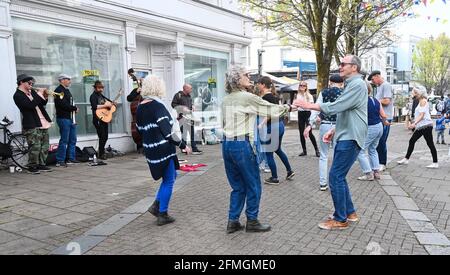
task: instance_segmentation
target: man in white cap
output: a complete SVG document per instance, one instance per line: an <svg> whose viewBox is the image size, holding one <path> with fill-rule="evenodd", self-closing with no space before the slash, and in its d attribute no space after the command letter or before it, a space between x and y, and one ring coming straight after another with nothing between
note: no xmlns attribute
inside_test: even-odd
<svg viewBox="0 0 450 275"><path fill-rule="evenodd" d="M75 114L80 110L74 104L72 95L69 89L71 82L71 77L65 74L61 74L58 78L60 85L55 90L56 93L64 94L61 97L57 96L54 100L55 104L57 121L60 131L60 139L56 158L57 160L57 167L67 167L67 164L71 164L79 163L76 159L76 141L77 143L76 125L74 119ZM66 164L66 162L67 152L68 154L68 159Z"/></svg>

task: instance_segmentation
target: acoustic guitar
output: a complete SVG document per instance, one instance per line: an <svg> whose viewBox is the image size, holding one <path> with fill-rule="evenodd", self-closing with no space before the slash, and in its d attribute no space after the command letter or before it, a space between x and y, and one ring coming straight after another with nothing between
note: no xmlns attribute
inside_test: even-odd
<svg viewBox="0 0 450 275"><path fill-rule="evenodd" d="M117 107L114 105L118 102L117 101L123 93L123 89L120 89L119 93L113 101L112 103L115 104L108 109L98 109L96 110L96 114L97 118L103 122L108 123L110 123L111 122L113 118L113 114L117 111Z"/></svg>

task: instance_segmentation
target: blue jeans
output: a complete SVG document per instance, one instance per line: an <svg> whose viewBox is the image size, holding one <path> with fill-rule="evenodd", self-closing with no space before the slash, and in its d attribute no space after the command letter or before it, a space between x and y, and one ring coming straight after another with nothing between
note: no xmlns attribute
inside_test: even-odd
<svg viewBox="0 0 450 275"><path fill-rule="evenodd" d="M177 176L176 168L175 167L174 160L170 160L168 165L163 175L163 179L161 183L160 188L157 195L156 200L160 202L160 206L159 211L160 213L164 213L168 212L169 203L172 195L173 189L174 184Z"/></svg>
<svg viewBox="0 0 450 275"><path fill-rule="evenodd" d="M60 133L61 138L60 139L56 157L57 162L61 163L65 162L67 155L68 151L68 159L72 161L76 159L76 144L77 140L76 125L72 123L72 120L68 119L62 119L58 118L57 123L59 127Z"/></svg>
<svg viewBox="0 0 450 275"><path fill-rule="evenodd" d="M320 186L328 186L328 158L329 150L333 148L333 144L328 144L323 142L323 138L325 134L331 130L334 126L331 124L321 124L319 130L320 133L319 136L320 155L319 166Z"/></svg>
<svg viewBox="0 0 450 275"><path fill-rule="evenodd" d="M254 220L258 219L260 201L262 192L260 175L258 165L254 151L249 141L243 141L225 140L223 143L222 150L226 174L232 190L230 197L229 220L232 221L238 221L245 204L246 202L246 214L248 220Z"/></svg>
<svg viewBox="0 0 450 275"><path fill-rule="evenodd" d="M383 125L383 134L381 138L380 139L379 144L377 148L377 150L379 157L379 163L382 165L386 165L387 163L387 140L389 136L390 130L390 126L387 126ZM392 119L391 119L387 121L392 123Z"/></svg>
<svg viewBox="0 0 450 275"><path fill-rule="evenodd" d="M258 126L262 121L264 118L258 116L256 120L255 131L256 135L255 140L255 147L257 155L257 160L258 164L263 165L264 168L268 168L267 162L266 155L263 151L263 150L261 142L262 137L264 140L266 137L267 127L263 125L262 129L259 129Z"/></svg>
<svg viewBox="0 0 450 275"><path fill-rule="evenodd" d="M443 130L436 130L437 132L437 141L438 143L441 139L442 143L445 143L445 129L441 129Z"/></svg>
<svg viewBox="0 0 450 275"><path fill-rule="evenodd" d="M274 153L276 153L279 157L286 168L288 173L292 171L292 169L287 156L283 151L281 147L283 137L285 132L285 128L284 123L280 122L273 125L268 124L268 132L270 135L272 127L272 126L277 127L279 128L277 140L278 144L278 149L273 152L267 152L265 153L267 162L270 168L272 174L272 178L277 179L278 179L277 168L274 158Z"/></svg>
<svg viewBox="0 0 450 275"><path fill-rule="evenodd" d="M365 142L364 147L361 151L358 156L358 160L362 170L365 174L375 171L379 170L380 168L379 158L377 150L376 150L379 142L383 134L383 124L380 122L379 124L368 126L368 135ZM368 150L368 157L366 154L365 150Z"/></svg>
<svg viewBox="0 0 450 275"><path fill-rule="evenodd" d="M334 217L335 221L344 222L347 220L348 215L355 213L355 211L346 177L349 171L356 160L361 149L355 141L351 140L347 141L337 141L334 151L334 160L329 174L330 188L331 193L335 209Z"/></svg>

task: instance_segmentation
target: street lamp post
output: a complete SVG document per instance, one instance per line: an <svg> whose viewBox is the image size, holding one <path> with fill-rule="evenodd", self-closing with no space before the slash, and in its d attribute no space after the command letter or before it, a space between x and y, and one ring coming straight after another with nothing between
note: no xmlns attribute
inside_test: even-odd
<svg viewBox="0 0 450 275"><path fill-rule="evenodd" d="M262 76L262 72L263 64L262 56L265 51L265 50L262 49L258 49L258 74L260 78Z"/></svg>

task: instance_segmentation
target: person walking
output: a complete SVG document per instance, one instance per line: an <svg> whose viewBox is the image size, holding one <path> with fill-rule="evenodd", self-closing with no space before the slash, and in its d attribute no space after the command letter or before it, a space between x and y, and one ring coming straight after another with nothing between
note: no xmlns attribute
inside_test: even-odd
<svg viewBox="0 0 450 275"><path fill-rule="evenodd" d="M300 135L301 144L303 152L298 156L307 156L306 140L303 134L306 128L309 123L309 119L311 115L311 111L299 108L298 113L298 124ZM299 84L297 100L301 100L306 101L310 103L314 103L314 99L309 90L307 82L303 81ZM309 131L309 136L316 152L316 156L320 158L320 155L315 137L312 132L313 131Z"/></svg>
<svg viewBox="0 0 450 275"><path fill-rule="evenodd" d="M168 214L169 205L177 175L176 170L180 168L176 152L176 146L187 151L187 155L191 153L191 149L186 144L177 134L172 134L179 132L175 128L176 115L172 115L168 108L164 104L161 99L165 96L165 82L156 76L150 75L143 80L141 95L143 100L138 107L136 117L137 129L142 137L145 156L154 180L162 179L158 193L154 202L148 211L153 215L157 217L157 225L160 226L172 223L176 220Z"/></svg>
<svg viewBox="0 0 450 275"><path fill-rule="evenodd" d="M330 149L333 147L333 143L324 143L323 136L336 126L337 115L327 115L323 112L313 111L307 128L305 129L304 134L305 139L308 138L312 129L312 125L320 124L319 130L320 134L319 136L320 154L319 166L320 190L323 191L328 191L328 157ZM343 78L339 74L335 74L330 77L329 83L329 87L321 91L315 104L330 103L335 102L342 93L344 82Z"/></svg>
<svg viewBox="0 0 450 275"><path fill-rule="evenodd" d="M251 84L248 73L243 67L232 66L226 75L226 83L225 87L227 94L223 99L222 106L224 140L222 146L222 151L227 178L232 190L230 197L230 205L228 218L227 233L232 233L244 229L239 220L245 204L246 208L247 223L246 226L246 232L265 232L271 230L271 225L260 223L258 218L259 214L259 209L262 191L261 188L261 180L254 147L255 122L258 115L275 119L286 114L288 112L297 109L287 105L276 105L268 102L256 95L247 92L246 90Z"/></svg>
<svg viewBox="0 0 450 275"><path fill-rule="evenodd" d="M267 124L267 135L263 138L262 148L266 157L266 160L271 172L272 176L264 181L266 184L277 185L280 183L278 176L277 167L274 158L274 153L276 153L284 165L287 171L286 180L291 180L295 175L290 164L287 156L281 148L283 138L285 131L284 118L265 118L261 125ZM279 99L276 93L275 87L271 79L265 76L258 81L257 86L263 99L275 105L279 105Z"/></svg>
<svg viewBox="0 0 450 275"><path fill-rule="evenodd" d="M363 147L367 136L368 126L367 103L367 86L362 77L361 73L361 61L357 56L351 55L347 55L342 60L339 67L340 76L345 79L346 84L344 90L339 98L334 102L330 102L319 104L313 104L303 100L296 100L293 104L306 110L311 110L322 111L324 114L331 115L337 114L336 127L323 136L324 141L328 143L334 138L336 142L334 153L333 163L329 175L330 189L335 209L334 214L330 216L327 220L319 224L319 228L326 230L345 229L349 228L349 222L357 222L359 218L354 207L346 176L356 160L359 153Z"/></svg>
<svg viewBox="0 0 450 275"><path fill-rule="evenodd" d="M380 169L379 158L377 148L379 141L383 134L383 123L388 124L387 117L380 103L377 99L373 97L373 90L371 85L367 82L368 94L368 134L363 147L358 156L358 160L364 175L358 178L358 180L365 181L372 181L375 179L379 180L381 178L380 173ZM366 150L368 151L368 155L366 154Z"/></svg>
<svg viewBox="0 0 450 275"><path fill-rule="evenodd" d="M427 166L427 168L435 169L439 168L437 151L434 144L433 135L433 121L431 118L429 104L427 100L427 93L425 90L421 90L415 87L412 92L414 97L419 101L419 104L415 110L415 121L410 125L410 129L414 129L414 133L410 139L407 153L405 157L396 163L403 165L407 165L412 154L414 150L415 144L419 139L423 136L431 152L433 160L433 163Z"/></svg>

